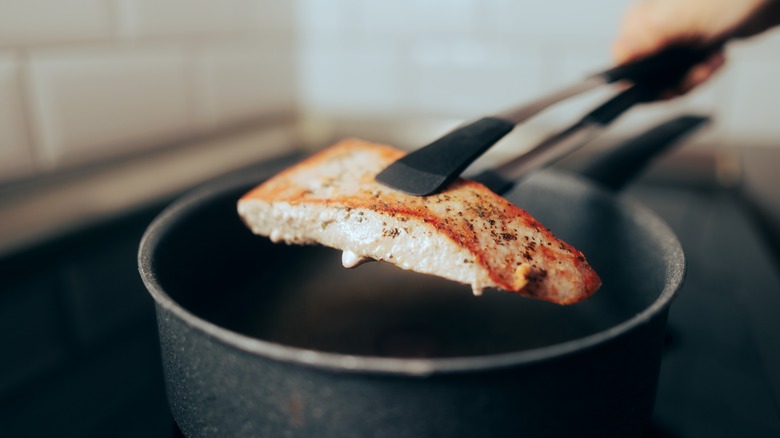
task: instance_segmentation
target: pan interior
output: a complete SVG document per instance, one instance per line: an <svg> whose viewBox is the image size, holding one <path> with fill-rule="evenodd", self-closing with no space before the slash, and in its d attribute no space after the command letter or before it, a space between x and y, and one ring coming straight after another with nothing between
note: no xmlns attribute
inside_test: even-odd
<svg viewBox="0 0 780 438"><path fill-rule="evenodd" d="M195 315L230 330L259 339L293 347L364 356L395 357L465 357L522 351L578 339L607 329L628 320L658 300L671 267L663 244L669 230L648 226L635 209L566 175L544 174L524 183L507 197L530 212L557 235L582 250L602 278L604 286L593 298L574 305L561 306L489 289L481 298L472 295L469 287L438 278L402 270L384 263L368 263L350 271L341 267L339 252L319 246L301 247L272 244L268 239L252 235L236 216L235 202L252 185L241 185L206 196L173 215L154 251L153 269L161 288L176 302Z"/></svg>

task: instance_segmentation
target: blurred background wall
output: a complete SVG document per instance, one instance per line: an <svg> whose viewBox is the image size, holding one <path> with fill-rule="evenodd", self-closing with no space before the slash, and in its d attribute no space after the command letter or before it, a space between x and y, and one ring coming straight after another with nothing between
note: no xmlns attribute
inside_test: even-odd
<svg viewBox="0 0 780 438"><path fill-rule="evenodd" d="M5 182L178 142L277 114L296 112L305 120L316 122L335 118L376 119L468 118L500 110L609 65L609 46L628 1L431 0L366 2L357 0L231 0L216 2L197 0L77 0L66 2L35 0L1 0L0 5L0 180ZM709 138L732 147L757 144L775 146L780 135L780 89L772 81L780 76L780 34L776 33L729 48L730 62L714 81L686 98L657 110L635 111L616 127L615 133L627 132L673 106L711 113L719 120ZM544 126L561 123L576 113L564 111L540 123Z"/></svg>

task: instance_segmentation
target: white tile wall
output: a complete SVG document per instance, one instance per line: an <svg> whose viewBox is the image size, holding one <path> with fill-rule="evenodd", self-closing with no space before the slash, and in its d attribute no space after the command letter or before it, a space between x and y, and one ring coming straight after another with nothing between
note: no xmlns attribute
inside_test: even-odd
<svg viewBox="0 0 780 438"><path fill-rule="evenodd" d="M194 107L197 111L196 126L203 131L248 120L277 112L289 112L293 110L295 78L291 48L269 43L239 44L218 44L201 47L194 53L194 71L196 83L195 90L196 101Z"/></svg>
<svg viewBox="0 0 780 438"><path fill-rule="evenodd" d="M582 48L591 45L607 45L608 40L602 28L605 21L618 21L627 1L602 0L594 6L571 6L571 11L597 18L570 17L563 12L569 2L559 0L549 3L536 1L464 0L445 2L435 0L362 2L355 0L340 0L336 3L319 0L302 0L298 2L300 54L299 70L301 81L300 105L305 111L322 114L409 114L423 116L467 117L494 112L531 98L572 77L578 77L609 64L609 53L605 47L597 58L581 53ZM576 65L573 69L566 54L579 58L586 66ZM608 14L592 14L595 7L616 9ZM563 60L564 75L556 72ZM556 23L537 22L555 17ZM563 30L567 36L549 37Z"/></svg>
<svg viewBox="0 0 780 438"><path fill-rule="evenodd" d="M294 29L296 17L295 1L282 0L71 0L64 2L36 0L0 0L0 184L28 176L131 154L141 150L184 142L196 136L263 119L273 113L287 114L295 108Z"/></svg>
<svg viewBox="0 0 780 438"><path fill-rule="evenodd" d="M323 38L317 41L309 41L301 50L298 61L299 88L298 93L300 101L307 111L331 115L379 114L384 115L397 113L406 106L404 101L409 98L408 90L404 90L404 64L399 50L391 44L369 43L354 41L342 43Z"/></svg>
<svg viewBox="0 0 780 438"><path fill-rule="evenodd" d="M238 5L238 13L250 30L265 32L271 31L277 33L277 38L281 35L293 35L293 25L296 21L296 13L297 9L294 2L287 0L239 0Z"/></svg>
<svg viewBox="0 0 780 438"><path fill-rule="evenodd" d="M756 41L737 45L729 52L734 82L728 102L724 107L724 120L727 125L731 139L737 144L743 143L773 146L780 146L780 87L777 82L780 77L780 59L776 56L780 51L780 31L776 31Z"/></svg>
<svg viewBox="0 0 780 438"><path fill-rule="evenodd" d="M134 37L165 36L186 36L228 33L239 29L244 22L239 9L239 0L224 0L220 1L204 0L118 0L118 6L121 12L120 17L120 31L122 35Z"/></svg>
<svg viewBox="0 0 780 438"><path fill-rule="evenodd" d="M62 1L40 0L1 0L0 5L0 45L5 46L24 44L57 43L68 41L101 39L110 37L113 32L109 2L105 0L74 0Z"/></svg>
<svg viewBox="0 0 780 438"><path fill-rule="evenodd" d="M409 105L423 115L437 115L474 117L494 113L532 98L536 96L545 83L546 64L540 48L534 47L520 47L510 44L498 44L479 41L462 40L457 42L445 41L418 44L412 51L412 63L413 81L410 88Z"/></svg>
<svg viewBox="0 0 780 438"><path fill-rule="evenodd" d="M116 155L127 148L140 148L187 135L193 127L189 109L188 82L183 51L176 47L156 47L121 47L78 49L54 49L37 51L31 55L29 81L35 134L45 166L56 166Z"/></svg>
<svg viewBox="0 0 780 438"><path fill-rule="evenodd" d="M733 97L726 111L726 119L733 138L749 142L767 143L767 141L773 141L775 145L780 145L780 88L776 84L780 74L780 60L768 60L763 62L759 61L748 61L736 67L736 81Z"/></svg>
<svg viewBox="0 0 780 438"><path fill-rule="evenodd" d="M30 175L34 170L33 161L26 131L25 116L19 91L20 87L17 60L11 53L0 53L0 182Z"/></svg>
<svg viewBox="0 0 780 438"><path fill-rule="evenodd" d="M298 32L302 37L304 43L310 42L318 38L311 38L316 35L322 37L322 35L347 33L358 19L355 0L296 0L295 19Z"/></svg>
<svg viewBox="0 0 780 438"><path fill-rule="evenodd" d="M409 34L416 36L443 33L455 35L462 35L471 31L474 26L476 14L480 2L476 0L449 0L445 2L438 0L385 0L368 2L353 2L350 6L357 10L357 19L352 25L356 27L359 32L369 34L388 34L394 36Z"/></svg>
<svg viewBox="0 0 780 438"><path fill-rule="evenodd" d="M631 0L598 0L588 1L566 0L480 0L480 30L505 34L543 37L547 41L563 41L576 45L580 38L596 39L611 38L615 33L620 19Z"/></svg>

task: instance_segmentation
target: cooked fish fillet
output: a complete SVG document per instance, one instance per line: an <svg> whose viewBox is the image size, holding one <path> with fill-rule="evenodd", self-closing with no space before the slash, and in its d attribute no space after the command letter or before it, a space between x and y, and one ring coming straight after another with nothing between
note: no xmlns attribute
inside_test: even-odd
<svg viewBox="0 0 780 438"><path fill-rule="evenodd" d="M476 182L459 179L442 192L426 197L410 196L374 182L375 175L405 153L394 148L356 140L344 140L269 179L243 196L238 203L238 213L254 233L292 244L320 244L342 250L344 267L353 267L368 259L385 261L406 269L442 277L470 285L476 295L486 288L497 288L561 304L573 303L589 297L600 287L599 277L587 263L582 253L557 238L526 212Z"/></svg>

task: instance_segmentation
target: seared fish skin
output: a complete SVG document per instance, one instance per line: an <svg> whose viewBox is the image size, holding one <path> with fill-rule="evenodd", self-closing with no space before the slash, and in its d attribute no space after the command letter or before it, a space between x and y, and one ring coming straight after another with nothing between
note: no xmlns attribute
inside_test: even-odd
<svg viewBox="0 0 780 438"><path fill-rule="evenodd" d="M476 182L460 179L440 193L425 197L410 196L374 182L375 175L405 153L394 148L353 139L344 140L281 172L244 195L238 202L238 213L254 233L291 244L320 244L344 251L344 266L352 267L367 259L381 260L406 269L442 277L470 285L476 295L489 286L560 304L576 303L592 295L601 285L599 277L586 261L582 253L559 239L526 212Z"/></svg>

